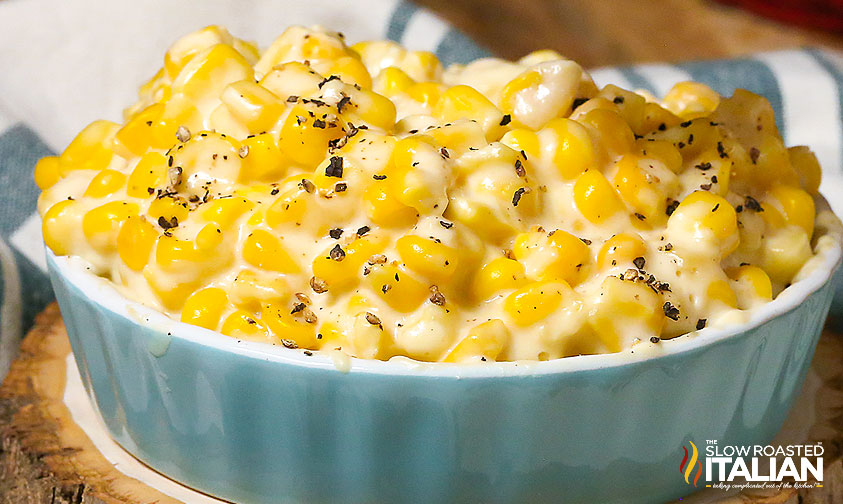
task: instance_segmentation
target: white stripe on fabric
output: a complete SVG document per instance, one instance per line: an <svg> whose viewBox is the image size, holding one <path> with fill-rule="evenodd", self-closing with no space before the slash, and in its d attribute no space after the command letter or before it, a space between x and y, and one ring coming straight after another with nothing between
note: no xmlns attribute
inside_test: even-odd
<svg viewBox="0 0 843 504"><path fill-rule="evenodd" d="M448 24L426 9L418 9L409 20L401 42L408 48L415 50L435 51L446 34L449 28Z"/></svg>
<svg viewBox="0 0 843 504"><path fill-rule="evenodd" d="M674 66L663 64L644 64L644 65L635 65L634 70L644 78L652 83L655 95L659 98L663 98L673 85L679 82L691 80L690 74Z"/></svg>
<svg viewBox="0 0 843 504"><path fill-rule="evenodd" d="M41 234L41 219L38 213L36 212L31 215L13 232L9 238L11 245L40 269L41 271L46 272L47 268L44 246Z"/></svg>
<svg viewBox="0 0 843 504"><path fill-rule="evenodd" d="M784 121L787 130L782 133L787 145L808 145L816 154L822 166L829 172L843 173L843 162L840 158L843 135L837 90L837 84L831 75L808 54L797 50L758 54L753 57L766 64L776 76L782 96Z"/></svg>
<svg viewBox="0 0 843 504"><path fill-rule="evenodd" d="M13 125L13 121L10 118L6 117L0 110L0 135Z"/></svg>
<svg viewBox="0 0 843 504"><path fill-rule="evenodd" d="M19 273L13 252L1 237L0 239L0 269L3 281L2 306L0 306L0 379L5 377L14 358L17 354L18 348L22 335L22 323L21 316L22 310L21 287Z"/></svg>
<svg viewBox="0 0 843 504"><path fill-rule="evenodd" d="M598 69L589 70L589 72L597 86L601 88L609 84L613 84L625 89L632 89L634 87L623 75L619 70L612 68L596 68Z"/></svg>

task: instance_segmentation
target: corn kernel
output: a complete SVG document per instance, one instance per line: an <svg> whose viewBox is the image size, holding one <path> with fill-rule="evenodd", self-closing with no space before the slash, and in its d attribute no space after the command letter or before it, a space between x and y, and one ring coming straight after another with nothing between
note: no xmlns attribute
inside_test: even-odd
<svg viewBox="0 0 843 504"><path fill-rule="evenodd" d="M645 105L645 98L633 92L625 90L615 85L609 84L604 87L597 95L612 101L621 117L623 118L633 131L638 131L642 129L642 125L644 121Z"/></svg>
<svg viewBox="0 0 843 504"><path fill-rule="evenodd" d="M375 182L367 187L364 193L363 198L366 204L367 214L374 223L385 227L410 226L416 221L418 214L415 209L403 204L398 198L388 181L384 180Z"/></svg>
<svg viewBox="0 0 843 504"><path fill-rule="evenodd" d="M678 174L683 170L683 157L679 150L672 142L661 140L657 140L649 141L645 139L640 139L636 141L636 145L638 152L643 158L660 160L671 172Z"/></svg>
<svg viewBox="0 0 843 504"><path fill-rule="evenodd" d="M254 74L251 64L237 51L228 44L217 44L195 55L180 71L173 81L172 88L174 93L181 93L193 100L200 103L207 100L218 100L224 88L231 83L244 80L254 80Z"/></svg>
<svg viewBox="0 0 843 504"><path fill-rule="evenodd" d="M376 89L378 92L386 96L392 97L407 90L414 82L402 69L391 66L382 70L377 76Z"/></svg>
<svg viewBox="0 0 843 504"><path fill-rule="evenodd" d="M616 155L621 155L627 153L632 149L635 140L633 132L629 126L618 113L613 111L600 109L595 109L585 114L578 122L590 126L595 130L603 145L612 153Z"/></svg>
<svg viewBox="0 0 843 504"><path fill-rule="evenodd" d="M209 287L195 292L186 299L180 318L182 322L213 330L217 328L221 316L228 303L228 298L224 290L219 288Z"/></svg>
<svg viewBox="0 0 843 504"><path fill-rule="evenodd" d="M300 269L284 248L280 240L268 231L261 229L255 229L246 239L243 246L243 257L246 262L256 267L273 271L284 273L295 273Z"/></svg>
<svg viewBox="0 0 843 504"><path fill-rule="evenodd" d="M473 288L475 296L479 300L486 300L504 291L514 289L520 287L526 283L525 269L523 265L517 261L506 257L498 257L485 264L477 274L474 280L474 284Z"/></svg>
<svg viewBox="0 0 843 504"><path fill-rule="evenodd" d="M731 308L737 308L737 299L736 295L727 281L723 280L715 280L709 284L706 290L706 300L721 303Z"/></svg>
<svg viewBox="0 0 843 504"><path fill-rule="evenodd" d="M505 299L504 310L518 326L528 326L546 318L554 312L562 305L562 301L570 294L571 288L563 280L553 282L536 282L530 283L512 293Z"/></svg>
<svg viewBox="0 0 843 504"><path fill-rule="evenodd" d="M162 154L155 152L150 152L143 155L128 178L126 191L128 196L136 198L146 198L153 194L155 189L164 185L167 180L167 158Z"/></svg>
<svg viewBox="0 0 843 504"><path fill-rule="evenodd" d="M614 276L609 276L602 282L599 295L596 299L596 305L590 314L588 321L597 336L609 352L618 352L636 338L643 340L660 334L665 320L662 297L642 282L623 280Z"/></svg>
<svg viewBox="0 0 843 504"><path fill-rule="evenodd" d="M369 235L356 239L343 250L341 255L335 252L332 257L331 251L327 250L315 258L312 264L312 271L316 277L326 282L330 290L337 290L347 288L357 281L361 273L361 268L366 261L374 255L382 252L385 245L385 238Z"/></svg>
<svg viewBox="0 0 843 504"><path fill-rule="evenodd" d="M643 241L639 235L631 233L619 233L604 242L598 253L597 260L597 265L601 270L605 270L615 266L628 267L633 264L633 260L639 257L643 257L646 252L646 247Z"/></svg>
<svg viewBox="0 0 843 504"><path fill-rule="evenodd" d="M772 280L782 286L790 282L813 253L811 247L810 238L802 227L788 226L768 232L763 242L761 267L765 270Z"/></svg>
<svg viewBox="0 0 843 504"><path fill-rule="evenodd" d="M304 317L290 314L290 308L283 308L275 303L265 303L261 311L261 320L271 331L274 336L280 340L290 340L295 342L299 348L317 349L320 343L317 337L316 327L314 323L307 322Z"/></svg>
<svg viewBox="0 0 843 504"><path fill-rule="evenodd" d="M702 241L706 242L718 248L722 256L728 255L738 247L739 237L736 212L730 203L722 197L706 191L695 191L686 197L674 211L668 221L668 232L673 236L675 245L687 236L696 243ZM684 253L691 253L696 247L686 243Z"/></svg>
<svg viewBox="0 0 843 504"><path fill-rule="evenodd" d="M540 136L548 135L552 140L549 145L554 165L564 179L574 179L591 167L595 165L596 157L591 137L585 127L575 121L564 118L558 118L548 122Z"/></svg>
<svg viewBox="0 0 843 504"><path fill-rule="evenodd" d="M809 237L813 235L815 215L815 207L813 197L805 191L796 187L784 185L778 185L768 192L769 197L773 199L781 211L784 218L787 224L795 225L803 228Z"/></svg>
<svg viewBox="0 0 843 504"><path fill-rule="evenodd" d="M307 208L310 196L303 186L303 182L290 187L278 196L274 203L266 210L265 219L268 226L275 228L284 223L301 223L305 215Z"/></svg>
<svg viewBox="0 0 843 504"><path fill-rule="evenodd" d="M60 170L60 165L58 157L54 156L47 156L40 159L36 164L34 170L34 177L36 185L43 191L55 185L61 179Z"/></svg>
<svg viewBox="0 0 843 504"><path fill-rule="evenodd" d="M528 158L533 158L539 156L540 145L538 136L535 132L525 129L514 129L509 131L501 138L500 142L517 151L523 151L527 154Z"/></svg>
<svg viewBox="0 0 843 504"><path fill-rule="evenodd" d="M96 174L86 189L84 195L93 198L101 198L109 195L117 191L122 188L126 180L126 176L115 170L105 169Z"/></svg>
<svg viewBox="0 0 843 504"><path fill-rule="evenodd" d="M489 361L495 361L506 346L510 337L510 333L505 324L499 319L493 319L471 328L468 333L446 356L443 362L465 362L482 357Z"/></svg>
<svg viewBox="0 0 843 504"><path fill-rule="evenodd" d="M91 246L103 252L113 251L116 247L116 236L122 223L131 216L137 215L139 211L138 205L121 201L113 201L92 209L85 214L82 220L82 229Z"/></svg>
<svg viewBox="0 0 843 504"><path fill-rule="evenodd" d="M343 82L357 85L365 89L372 87L372 79L366 68L359 59L353 56L342 56L333 61L328 73L331 75L336 75L340 77Z"/></svg>
<svg viewBox="0 0 843 504"><path fill-rule="evenodd" d="M407 89L406 92L409 97L422 105L426 107L435 107L448 88L442 84L434 82L420 82L414 84Z"/></svg>
<svg viewBox="0 0 843 504"><path fill-rule="evenodd" d="M607 220L617 213L623 210L623 205L616 191L602 173L593 169L585 172L577 178L574 187L574 200L578 209L586 219L595 224L599 224Z"/></svg>
<svg viewBox="0 0 843 504"><path fill-rule="evenodd" d="M278 120L285 107L281 99L268 90L252 80L245 80L232 83L223 90L220 99L231 115L243 124L252 133L259 133L269 130Z"/></svg>
<svg viewBox="0 0 843 504"><path fill-rule="evenodd" d="M277 146L271 134L264 133L243 140L241 150L242 163L239 178L242 182L274 182L284 176L290 164L290 160Z"/></svg>
<svg viewBox="0 0 843 504"><path fill-rule="evenodd" d="M666 203L665 195L651 182L651 177L638 166L639 158L635 156L625 155L617 162L617 171L613 179L613 184L624 201L637 213L643 215L651 221L664 215Z"/></svg>
<svg viewBox="0 0 843 504"><path fill-rule="evenodd" d="M408 272L397 266L386 264L373 266L371 272L364 278L374 293L392 308L405 314L416 309L430 296L429 286L419 281Z"/></svg>
<svg viewBox="0 0 843 504"><path fill-rule="evenodd" d="M456 274L459 264L458 251L448 246L430 239L412 235L406 235L396 241L396 248L404 264L410 269L434 281L444 281Z"/></svg>
<svg viewBox="0 0 843 504"><path fill-rule="evenodd" d="M235 197L212 200L201 206L201 217L206 220L214 223L222 229L230 229L239 218L254 207L254 203L248 199Z"/></svg>
<svg viewBox="0 0 843 504"><path fill-rule="evenodd" d="M433 109L433 115L442 123L452 123L460 119L472 119L477 121L486 135L487 140L497 140L502 134L500 123L503 115L491 101L472 87L461 85L450 87L440 98Z"/></svg>
<svg viewBox="0 0 843 504"><path fill-rule="evenodd" d="M244 339L262 341L266 341L268 337L268 331L266 327L258 317L254 314L245 310L237 310L228 316L223 323L220 332L224 335L239 339Z"/></svg>
<svg viewBox="0 0 843 504"><path fill-rule="evenodd" d="M115 141L130 155L143 155L149 148L156 149L168 149L176 143L175 130L171 130L161 121L166 107L162 104L156 103L143 110L129 120L115 135Z"/></svg>
<svg viewBox="0 0 843 504"><path fill-rule="evenodd" d="M814 153L808 147L802 146L788 148L788 153L791 164L799 176L802 188L810 194L814 195L818 194L821 178L821 167Z"/></svg>
<svg viewBox="0 0 843 504"><path fill-rule="evenodd" d="M297 163L306 166L313 166L319 163L326 157L328 149L328 142L342 135L342 129L338 127L333 128L323 127L317 127L319 120L324 127L325 121L318 118L324 113L317 109L311 110L301 105L296 105L290 111L281 128L278 145L282 151ZM309 112L318 113L316 118L310 116Z"/></svg>
<svg viewBox="0 0 843 504"><path fill-rule="evenodd" d="M73 140L59 157L60 163L60 173L63 177L71 170L100 170L108 167L111 162L113 155L111 144L116 133L120 126L110 121L100 120L92 123L83 129Z"/></svg>
<svg viewBox="0 0 843 504"><path fill-rule="evenodd" d="M733 281L733 287L737 295L737 301L739 309L749 309L758 304L765 303L771 301L773 292L770 278L764 270L755 265L743 265L738 267L729 269L726 272Z"/></svg>
<svg viewBox="0 0 843 504"><path fill-rule="evenodd" d="M279 303L288 290L288 286L284 278L274 274L262 274L246 268L238 272L233 281L229 293L232 302L242 308L254 311L260 310L265 303Z"/></svg>
<svg viewBox="0 0 843 504"><path fill-rule="evenodd" d="M587 263L590 253L586 244L566 231L557 230L548 235L543 232L531 232L519 234L515 238L512 250L516 258L525 265L527 275L532 278L543 280L564 280L567 284L577 283L581 269Z"/></svg>
<svg viewBox="0 0 843 504"><path fill-rule="evenodd" d="M131 269L140 272L149 261L150 255L158 235L153 225L140 216L130 216L121 226L116 239L117 249L119 255L122 261Z"/></svg>
<svg viewBox="0 0 843 504"><path fill-rule="evenodd" d="M49 208L45 213L42 219L42 233L46 245L57 255L68 255L73 249L73 243L79 225L81 205L76 200L62 200Z"/></svg>
<svg viewBox="0 0 843 504"><path fill-rule="evenodd" d="M686 81L675 84L668 92L665 96L664 102L666 108L681 118L686 120L709 115L717 109L720 103L720 95L704 84L696 82L690 82Z"/></svg>
<svg viewBox="0 0 843 504"><path fill-rule="evenodd" d="M161 218L169 223L180 223L186 221L189 215L189 211L187 207L187 203L182 200L171 197L155 198L150 204L147 213L155 222L159 222Z"/></svg>

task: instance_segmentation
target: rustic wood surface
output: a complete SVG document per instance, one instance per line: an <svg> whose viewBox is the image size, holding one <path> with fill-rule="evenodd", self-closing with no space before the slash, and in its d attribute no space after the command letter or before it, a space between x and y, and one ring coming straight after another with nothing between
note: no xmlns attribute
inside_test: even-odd
<svg viewBox="0 0 843 504"><path fill-rule="evenodd" d="M495 54L512 59L518 58L536 49L551 48L587 67L661 61L671 62L737 56L755 52L809 46L820 46L843 50L843 34L832 34L789 26L732 7L701 0L415 0L456 26Z"/></svg>

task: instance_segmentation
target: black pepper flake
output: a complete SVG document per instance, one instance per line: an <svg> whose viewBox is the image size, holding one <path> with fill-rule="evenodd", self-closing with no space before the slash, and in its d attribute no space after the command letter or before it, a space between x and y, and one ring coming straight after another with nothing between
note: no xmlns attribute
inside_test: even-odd
<svg viewBox="0 0 843 504"><path fill-rule="evenodd" d="M635 217L639 220L642 221L646 220L646 216L642 215L644 214L639 213L635 212L637 213L634 213Z"/></svg>
<svg viewBox="0 0 843 504"><path fill-rule="evenodd" d="M441 293L437 285L432 285L430 288L431 296L430 294L429 300L434 304L438 306L443 306L446 302L445 296Z"/></svg>
<svg viewBox="0 0 843 504"><path fill-rule="evenodd" d="M587 245L591 245L592 243L592 241L588 239L580 237L579 239L585 244Z"/></svg>
<svg viewBox="0 0 843 504"><path fill-rule="evenodd" d="M680 313L678 309L669 302L664 302L663 309L664 315L674 321L678 320Z"/></svg>
<svg viewBox="0 0 843 504"><path fill-rule="evenodd" d="M526 191L526 188L521 188L517 189L514 194L512 200L512 205L517 207L521 199L521 198Z"/></svg>
<svg viewBox="0 0 843 504"><path fill-rule="evenodd" d="M670 217L679 205L679 202L675 200L668 200L667 206L668 207L664 209L664 213L665 213Z"/></svg>
<svg viewBox="0 0 843 504"><path fill-rule="evenodd" d="M381 320L374 314L370 312L366 312L365 317L366 320L369 324L377 326L381 328L382 329L383 328Z"/></svg>
<svg viewBox="0 0 843 504"><path fill-rule="evenodd" d="M660 131L665 131L666 129L666 124L664 123L662 123L656 128Z"/></svg>
<svg viewBox="0 0 843 504"><path fill-rule="evenodd" d="M685 128L691 125L692 123L692 121L688 120L690 121L687 121L680 123L680 126L683 128Z"/></svg>
<svg viewBox="0 0 843 504"><path fill-rule="evenodd" d="M706 327L707 321L707 319L698 319L697 323L696 324L696 330L700 330Z"/></svg>
<svg viewBox="0 0 843 504"><path fill-rule="evenodd" d="M386 294L391 288L391 285L389 284L383 284L381 288L382 292L382 293Z"/></svg>
<svg viewBox="0 0 843 504"><path fill-rule="evenodd" d="M588 98L575 98L573 101L572 106L572 110L576 109L580 106L588 101Z"/></svg>
<svg viewBox="0 0 843 504"><path fill-rule="evenodd" d="M444 221L440 220L439 222L441 226L445 228L446 229L450 229L452 228L454 224L451 222Z"/></svg>
<svg viewBox="0 0 843 504"><path fill-rule="evenodd" d="M678 148L682 149L683 148L685 147L685 143L680 141L680 142L677 143Z"/></svg>
<svg viewBox="0 0 843 504"><path fill-rule="evenodd" d="M718 177L715 175L711 177L711 182L715 184L718 183Z"/></svg>
<svg viewBox="0 0 843 504"><path fill-rule="evenodd" d="M673 247L672 243L667 243L664 247L664 251L670 251L674 248Z"/></svg>
<svg viewBox="0 0 843 504"><path fill-rule="evenodd" d="M340 182L334 185L334 191L338 193L345 192L347 189L347 184L344 182Z"/></svg>
<svg viewBox="0 0 843 504"><path fill-rule="evenodd" d="M295 304L291 312L289 313L294 314L300 312L306 308L306 307L305 303L298 303L296 304Z"/></svg>
<svg viewBox="0 0 843 504"><path fill-rule="evenodd" d="M270 195L276 195L281 191L276 187L275 187L270 191Z"/></svg>
<svg viewBox="0 0 843 504"><path fill-rule="evenodd" d="M160 227L165 230L169 230L169 229L178 227L179 223L177 217L173 215L168 221L164 216L160 216L157 221Z"/></svg>
<svg viewBox="0 0 843 504"><path fill-rule="evenodd" d="M301 187L308 193L312 193L314 192L316 188L314 184L310 180L306 179L302 179L300 183Z"/></svg>
<svg viewBox="0 0 843 504"><path fill-rule="evenodd" d="M757 212L764 212L763 208L757 200L750 195L745 196L745 201L744 205L746 209L751 210Z"/></svg>
<svg viewBox="0 0 843 504"><path fill-rule="evenodd" d="M688 145L690 145L692 144L694 139L694 135L692 134L690 134L688 138Z"/></svg>
<svg viewBox="0 0 843 504"><path fill-rule="evenodd" d="M705 183L707 184L702 184L700 185L700 189L707 191L708 191L711 189L712 185L711 183Z"/></svg>
<svg viewBox="0 0 843 504"><path fill-rule="evenodd" d="M334 239L339 239L342 235L343 233L343 229L338 228L334 228L329 231L329 236Z"/></svg>
<svg viewBox="0 0 843 504"><path fill-rule="evenodd" d="M440 150L440 152L443 158L448 159L450 158L450 155L448 150L444 147L443 146Z"/></svg>
<svg viewBox="0 0 843 504"><path fill-rule="evenodd" d="M304 355L308 356L312 356L313 354L312 352L308 350L305 350L303 351Z"/></svg>
<svg viewBox="0 0 843 504"><path fill-rule="evenodd" d="M365 225L357 229L356 235L357 234L359 236L363 236L369 232L370 231L370 227Z"/></svg>
<svg viewBox="0 0 843 504"><path fill-rule="evenodd" d="M174 160L173 156L169 156L168 161L168 167L172 167L174 162Z"/></svg>
<svg viewBox="0 0 843 504"><path fill-rule="evenodd" d="M385 175L376 174L372 176L374 180L379 180L377 181L384 180L388 177Z"/></svg>
<svg viewBox="0 0 843 504"><path fill-rule="evenodd" d="M749 149L749 154L752 164L756 164L758 159L760 155L760 151L757 147L753 147Z"/></svg>
<svg viewBox="0 0 843 504"><path fill-rule="evenodd" d="M711 211L712 213L716 212L719 208L720 204L718 202L712 209Z"/></svg>
<svg viewBox="0 0 843 504"><path fill-rule="evenodd" d="M315 119L313 125L314 127L322 129L325 129L327 125L325 121L320 119Z"/></svg>
<svg viewBox="0 0 843 504"><path fill-rule="evenodd" d="M339 262L345 259L346 254L345 253L341 246L337 243L331 250L329 254L330 259Z"/></svg>
<svg viewBox="0 0 843 504"><path fill-rule="evenodd" d="M654 344L656 344L660 342L661 340L660 338L656 336L652 336L650 339L650 342Z"/></svg>
<svg viewBox="0 0 843 504"><path fill-rule="evenodd" d="M511 115L509 114L504 114L499 124L501 125L499 126L504 126L508 125L511 121Z"/></svg>
<svg viewBox="0 0 843 504"><path fill-rule="evenodd" d="M613 103L616 104L623 104L625 100L623 96L617 96L613 98Z"/></svg>
<svg viewBox="0 0 843 504"><path fill-rule="evenodd" d="M632 260L635 267L641 270L644 268L645 264L646 261L644 257L639 256Z"/></svg>
<svg viewBox="0 0 843 504"><path fill-rule="evenodd" d="M526 171L521 161L516 159L515 164L515 170L516 174L520 177L524 177L526 175Z"/></svg>
<svg viewBox="0 0 843 504"><path fill-rule="evenodd" d="M343 175L343 158L338 156L332 156L328 167L326 167L325 174L329 177L334 177L341 178Z"/></svg>
<svg viewBox="0 0 843 504"><path fill-rule="evenodd" d="M722 143L722 142L718 141L717 144L717 152L721 159L726 158L728 158L728 154L726 153L725 148Z"/></svg>
<svg viewBox="0 0 843 504"><path fill-rule="evenodd" d="M281 339L281 342L284 347L291 349L296 349L298 348L298 344L293 340L289 339Z"/></svg>
<svg viewBox="0 0 843 504"><path fill-rule="evenodd" d="M705 171L711 169L712 167L711 163L709 162L703 162L696 165L695 168Z"/></svg>
<svg viewBox="0 0 843 504"><path fill-rule="evenodd" d="M743 209L743 205L738 205L735 209L736 213L742 213Z"/></svg>
<svg viewBox="0 0 843 504"><path fill-rule="evenodd" d="M345 107L350 103L351 99L349 96L344 96L338 101L337 105L337 109L339 113L342 113L344 107Z"/></svg>
<svg viewBox="0 0 843 504"><path fill-rule="evenodd" d="M310 285L313 291L317 293L323 293L328 290L327 283L323 280L315 276L310 279Z"/></svg>
<svg viewBox="0 0 843 504"><path fill-rule="evenodd" d="M333 80L339 80L339 77L336 75L332 75L330 76L319 83L318 86L320 89L327 83Z"/></svg>
<svg viewBox="0 0 843 504"><path fill-rule="evenodd" d="M290 95L287 99L286 101L290 103L294 103L298 101L299 99L299 97L294 95Z"/></svg>

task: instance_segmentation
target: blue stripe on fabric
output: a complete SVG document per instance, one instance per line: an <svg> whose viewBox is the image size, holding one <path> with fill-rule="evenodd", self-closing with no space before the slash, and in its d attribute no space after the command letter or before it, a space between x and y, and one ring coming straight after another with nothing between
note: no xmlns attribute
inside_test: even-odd
<svg viewBox="0 0 843 504"><path fill-rule="evenodd" d="M35 316L39 313L55 298L48 275L42 271L25 256L12 247L21 282L21 326L24 334L29 330L34 322Z"/></svg>
<svg viewBox="0 0 843 504"><path fill-rule="evenodd" d="M775 113L776 121L779 131L785 131L782 94L775 75L767 65L757 60L749 59L735 59L731 60L704 61L683 63L675 66L688 72L691 76L691 80L703 83L707 85L724 96L731 96L737 88L743 88L763 96L768 99Z"/></svg>
<svg viewBox="0 0 843 504"><path fill-rule="evenodd" d="M644 89L655 94L656 90L651 81L643 76L632 67L624 67L618 69L625 79L632 85L634 89Z"/></svg>
<svg viewBox="0 0 843 504"><path fill-rule="evenodd" d="M400 43L406 30L409 21L418 8L414 3L405 0L401 0L397 5L390 18L387 29L387 38Z"/></svg>
<svg viewBox="0 0 843 504"><path fill-rule="evenodd" d="M489 51L479 46L472 40L454 28L449 28L445 35L439 43L435 52L437 56L444 66L456 63L465 64L477 59L492 56Z"/></svg>
<svg viewBox="0 0 843 504"><path fill-rule="evenodd" d="M816 62L831 75L835 82L837 87L837 93L839 106L838 110L841 115L841 120L843 120L843 72L836 66L829 61L822 51L815 49L808 49L804 51L814 58ZM843 159L843 139L840 139L840 151L841 149L840 159Z"/></svg>
<svg viewBox="0 0 843 504"><path fill-rule="evenodd" d="M19 124L10 128L0 136L0 217L0 233L7 236L20 226L26 218L35 211L39 191L33 180L33 168L38 159L52 153L46 145L31 129L24 125Z"/></svg>

